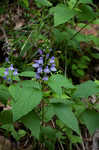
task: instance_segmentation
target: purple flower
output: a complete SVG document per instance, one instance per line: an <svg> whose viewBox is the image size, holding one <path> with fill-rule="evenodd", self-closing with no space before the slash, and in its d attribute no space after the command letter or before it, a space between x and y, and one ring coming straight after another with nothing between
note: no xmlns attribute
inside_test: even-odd
<svg viewBox="0 0 99 150"><path fill-rule="evenodd" d="M12 63L11 66L10 65L9 70L12 70L10 71L14 70L13 65Z"/></svg>
<svg viewBox="0 0 99 150"><path fill-rule="evenodd" d="M50 58L49 57L49 53L47 54L46 55L46 59Z"/></svg>
<svg viewBox="0 0 99 150"><path fill-rule="evenodd" d="M39 64L43 64L43 57L40 57L40 59L38 61Z"/></svg>
<svg viewBox="0 0 99 150"><path fill-rule="evenodd" d="M55 58L56 57L52 56L49 62L50 63L54 63L55 62Z"/></svg>
<svg viewBox="0 0 99 150"><path fill-rule="evenodd" d="M50 73L50 71L47 65L46 68L44 70L45 73Z"/></svg>
<svg viewBox="0 0 99 150"><path fill-rule="evenodd" d="M40 64L36 63L32 65L34 68L38 68L40 66L38 65Z"/></svg>
<svg viewBox="0 0 99 150"><path fill-rule="evenodd" d="M9 62L9 58L7 56L5 59L5 62Z"/></svg>
<svg viewBox="0 0 99 150"><path fill-rule="evenodd" d="M38 63L38 60L34 60L35 63Z"/></svg>
<svg viewBox="0 0 99 150"><path fill-rule="evenodd" d="M3 76L3 79L6 80L8 78L5 76Z"/></svg>
<svg viewBox="0 0 99 150"><path fill-rule="evenodd" d="M42 67L40 67L37 69L37 73L42 73Z"/></svg>
<svg viewBox="0 0 99 150"><path fill-rule="evenodd" d="M56 71L55 64L52 64L52 66L50 68L51 71L55 72Z"/></svg>
<svg viewBox="0 0 99 150"><path fill-rule="evenodd" d="M18 72L16 68L13 73L14 76L18 75Z"/></svg>
<svg viewBox="0 0 99 150"><path fill-rule="evenodd" d="M39 54L42 55L43 53L44 52L40 49L38 49Z"/></svg>
<svg viewBox="0 0 99 150"><path fill-rule="evenodd" d="M9 83L11 80L11 78L9 78L8 81Z"/></svg>
<svg viewBox="0 0 99 150"><path fill-rule="evenodd" d="M34 60L34 62L39 64L43 64L43 57L39 57L41 58L38 60Z"/></svg>
<svg viewBox="0 0 99 150"><path fill-rule="evenodd" d="M48 76L44 76L42 79L42 80L47 81L48 80Z"/></svg>
<svg viewBox="0 0 99 150"><path fill-rule="evenodd" d="M40 79L40 76L37 72L36 75L36 79Z"/></svg>
<svg viewBox="0 0 99 150"><path fill-rule="evenodd" d="M6 77L9 73L9 71L7 67L4 73Z"/></svg>

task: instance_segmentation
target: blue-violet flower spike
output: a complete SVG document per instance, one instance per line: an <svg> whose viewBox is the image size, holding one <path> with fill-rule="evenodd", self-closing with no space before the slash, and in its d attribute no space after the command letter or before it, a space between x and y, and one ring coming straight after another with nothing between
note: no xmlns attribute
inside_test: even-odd
<svg viewBox="0 0 99 150"><path fill-rule="evenodd" d="M7 56L5 59L5 62L9 62L9 58Z"/></svg>
<svg viewBox="0 0 99 150"><path fill-rule="evenodd" d="M2 77L4 78L2 79L7 80L7 77L5 76Z"/></svg>
<svg viewBox="0 0 99 150"><path fill-rule="evenodd" d="M42 67L40 67L37 69L37 73L42 73Z"/></svg>
<svg viewBox="0 0 99 150"><path fill-rule="evenodd" d="M9 70L12 70L10 71L14 70L13 65L12 63L11 66L10 65Z"/></svg>
<svg viewBox="0 0 99 150"><path fill-rule="evenodd" d="M18 72L16 68L13 73L14 76L18 75Z"/></svg>
<svg viewBox="0 0 99 150"><path fill-rule="evenodd" d="M8 81L9 83L11 80L11 78L9 78Z"/></svg>
<svg viewBox="0 0 99 150"><path fill-rule="evenodd" d="M45 73L50 73L50 71L48 67L48 65L44 70Z"/></svg>
<svg viewBox="0 0 99 150"><path fill-rule="evenodd" d="M41 58L38 60L38 63L43 65L43 57L39 57Z"/></svg>
<svg viewBox="0 0 99 150"><path fill-rule="evenodd" d="M52 65L50 68L51 71L55 72L56 70L55 66Z"/></svg>
<svg viewBox="0 0 99 150"><path fill-rule="evenodd" d="M39 54L42 55L43 53L44 52L40 49L38 49Z"/></svg>
<svg viewBox="0 0 99 150"><path fill-rule="evenodd" d="M35 68L38 68L39 66L39 64L37 63L31 65Z"/></svg>
<svg viewBox="0 0 99 150"><path fill-rule="evenodd" d="M56 57L52 56L49 62L50 63L54 63L55 62L55 58Z"/></svg>
<svg viewBox="0 0 99 150"><path fill-rule="evenodd" d="M49 53L47 54L46 55L46 59L50 58L49 57Z"/></svg>
<svg viewBox="0 0 99 150"><path fill-rule="evenodd" d="M7 67L4 73L6 77L9 73L8 71L9 71Z"/></svg>
<svg viewBox="0 0 99 150"><path fill-rule="evenodd" d="M48 80L48 76L44 76L42 80L47 81Z"/></svg>
<svg viewBox="0 0 99 150"><path fill-rule="evenodd" d="M36 75L36 79L40 79L40 76L37 72Z"/></svg>

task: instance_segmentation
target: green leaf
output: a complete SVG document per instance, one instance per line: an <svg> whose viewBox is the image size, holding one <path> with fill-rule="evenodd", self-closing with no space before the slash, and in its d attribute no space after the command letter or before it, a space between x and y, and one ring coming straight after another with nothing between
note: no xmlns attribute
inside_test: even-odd
<svg viewBox="0 0 99 150"><path fill-rule="evenodd" d="M8 123L10 124L5 124L0 127L3 129L4 129L9 133L10 131L11 134L17 141L21 139L20 138L26 135L26 131L24 130L18 130L18 132L15 130L13 124Z"/></svg>
<svg viewBox="0 0 99 150"><path fill-rule="evenodd" d="M40 83L36 81L32 80L24 80L26 81L22 81L17 84L18 86L26 88L33 88L41 90L42 87Z"/></svg>
<svg viewBox="0 0 99 150"><path fill-rule="evenodd" d="M90 55L92 55L92 57L94 57L95 59L99 59L99 53L94 53Z"/></svg>
<svg viewBox="0 0 99 150"><path fill-rule="evenodd" d="M92 0L79 0L79 3L89 4L93 4Z"/></svg>
<svg viewBox="0 0 99 150"><path fill-rule="evenodd" d="M31 88L27 87L20 87L18 83L17 85L13 85L9 87L10 94L11 94L14 100L12 104L13 120L15 121L19 119L30 112L31 111L39 104L42 98L42 93L39 89L37 90L33 88L29 87Z"/></svg>
<svg viewBox="0 0 99 150"><path fill-rule="evenodd" d="M48 126L46 127L42 127L41 130L41 135L46 136L44 137L48 137L46 138L50 140L48 141L55 142L56 140L56 132L57 130Z"/></svg>
<svg viewBox="0 0 99 150"><path fill-rule="evenodd" d="M99 24L99 19L97 17L97 19L93 21L93 24Z"/></svg>
<svg viewBox="0 0 99 150"><path fill-rule="evenodd" d="M78 76L83 77L85 74L85 72L83 71L84 70L78 69L76 73L77 73Z"/></svg>
<svg viewBox="0 0 99 150"><path fill-rule="evenodd" d="M31 130L32 135L38 139L39 139L40 129L40 120L36 113L32 111L32 112L29 113L25 116L21 118L21 120L24 124L25 126Z"/></svg>
<svg viewBox="0 0 99 150"><path fill-rule="evenodd" d="M58 43L59 42L60 43L64 41L65 39L66 41L66 32L61 32L57 29L55 29L54 28L53 33L55 37L56 42Z"/></svg>
<svg viewBox="0 0 99 150"><path fill-rule="evenodd" d="M5 110L1 112L0 113L0 122L3 124L8 124L13 122L13 118L12 111L10 110Z"/></svg>
<svg viewBox="0 0 99 150"><path fill-rule="evenodd" d="M74 111L75 109L75 114L77 117L78 119L82 113L86 110L86 105L83 101L79 100L80 101L76 100L79 102L77 102L72 105L73 109Z"/></svg>
<svg viewBox="0 0 99 150"><path fill-rule="evenodd" d="M86 5L82 5L80 8L81 11L78 15L79 22L80 21L85 21L85 20L89 21L93 19L94 17L95 19L95 15L96 15L93 9L91 8L93 7L89 7L91 6L84 4Z"/></svg>
<svg viewBox="0 0 99 150"><path fill-rule="evenodd" d="M27 0L23 0L23 2L28 9L29 6L29 1Z"/></svg>
<svg viewBox="0 0 99 150"><path fill-rule="evenodd" d="M35 72L31 71L25 71L20 73L19 72L19 76L28 77L35 77Z"/></svg>
<svg viewBox="0 0 99 150"><path fill-rule="evenodd" d="M36 3L38 7L47 6L48 7L52 6L52 3L50 1L46 0L35 0Z"/></svg>
<svg viewBox="0 0 99 150"><path fill-rule="evenodd" d="M83 122L87 127L91 135L95 132L95 130L99 128L99 112L97 112L93 110L89 110L85 111L81 116L81 119Z"/></svg>
<svg viewBox="0 0 99 150"><path fill-rule="evenodd" d="M73 102L69 100L65 99L57 98L52 98L48 101L50 101L50 103L62 103L67 105L71 105Z"/></svg>
<svg viewBox="0 0 99 150"><path fill-rule="evenodd" d="M3 68L0 68L0 76L3 77L4 76L5 68L1 67Z"/></svg>
<svg viewBox="0 0 99 150"><path fill-rule="evenodd" d="M20 130L22 129L18 130L17 134L18 136L18 140L26 135L28 133L24 130Z"/></svg>
<svg viewBox="0 0 99 150"><path fill-rule="evenodd" d="M8 101L9 98L11 98L11 96L9 92L7 87L3 85L0 85L0 101L4 104L6 105Z"/></svg>
<svg viewBox="0 0 99 150"><path fill-rule="evenodd" d="M78 127L78 122L73 112L72 113L72 108L70 106L63 104L54 104L54 108L55 112L58 117L65 125L73 130L79 134L80 134L79 125Z"/></svg>
<svg viewBox="0 0 99 150"><path fill-rule="evenodd" d="M96 83L90 80L91 81L87 81L79 85L78 85L77 89L74 94L73 97L74 98L78 97L81 98L88 98L88 97L93 95L97 93L99 93L99 89L96 84Z"/></svg>
<svg viewBox="0 0 99 150"><path fill-rule="evenodd" d="M52 88L53 92L54 90L58 95L62 96L62 87L69 89L75 88L74 87L71 82L72 81L70 81L67 79L65 79L67 78L62 75L58 74L56 75L52 75L49 80L48 83L49 87Z"/></svg>
<svg viewBox="0 0 99 150"><path fill-rule="evenodd" d="M45 120L46 122L50 121L55 114L54 110L53 105L49 105L45 107Z"/></svg>
<svg viewBox="0 0 99 150"><path fill-rule="evenodd" d="M72 65L72 70L77 70L77 65L75 64Z"/></svg>
<svg viewBox="0 0 99 150"><path fill-rule="evenodd" d="M69 0L68 3L69 7L72 8L74 7L78 0Z"/></svg>
<svg viewBox="0 0 99 150"><path fill-rule="evenodd" d="M70 137L70 141L74 144L78 143L82 143L82 141L81 137L73 135L71 136Z"/></svg>
<svg viewBox="0 0 99 150"><path fill-rule="evenodd" d="M19 0L20 5L25 7L28 8L29 6L29 1L27 0Z"/></svg>
<svg viewBox="0 0 99 150"><path fill-rule="evenodd" d="M11 132L11 134L16 140L20 140L19 139L18 135L12 124L5 124L0 127L1 128L5 129L8 133Z"/></svg>
<svg viewBox="0 0 99 150"><path fill-rule="evenodd" d="M54 15L54 26L57 26L64 23L68 21L76 15L76 11L75 11L72 9L71 9L68 7L64 5L57 5L57 6L50 9L50 13L53 13Z"/></svg>

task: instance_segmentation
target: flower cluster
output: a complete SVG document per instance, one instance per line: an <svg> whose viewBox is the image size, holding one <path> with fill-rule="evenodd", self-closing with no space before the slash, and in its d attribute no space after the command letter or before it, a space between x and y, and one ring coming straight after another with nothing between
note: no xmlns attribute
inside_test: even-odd
<svg viewBox="0 0 99 150"><path fill-rule="evenodd" d="M11 81L13 76L19 75L18 74L18 73L17 69L13 67L13 64L11 64L9 68L6 68L4 74L3 79L8 80L6 81Z"/></svg>
<svg viewBox="0 0 99 150"><path fill-rule="evenodd" d="M10 63L8 56L7 58L6 56L5 61L6 63Z"/></svg>
<svg viewBox="0 0 99 150"><path fill-rule="evenodd" d="M38 51L39 55L39 59L38 60L34 60L34 64L32 66L35 68L36 72L36 78L38 79L42 78L42 80L48 80L48 77L51 72L56 72L55 57L54 56L50 56L51 54L49 53L53 50L49 49L50 50L46 52L44 49L44 51L40 49Z"/></svg>

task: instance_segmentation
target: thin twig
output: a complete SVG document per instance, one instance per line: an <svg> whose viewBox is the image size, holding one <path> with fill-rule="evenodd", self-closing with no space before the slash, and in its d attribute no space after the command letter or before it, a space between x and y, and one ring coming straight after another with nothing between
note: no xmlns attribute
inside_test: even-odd
<svg viewBox="0 0 99 150"><path fill-rule="evenodd" d="M24 48L28 42L33 32L33 30L32 30L27 39L23 45L21 49L21 53L20 51L21 54Z"/></svg>
<svg viewBox="0 0 99 150"><path fill-rule="evenodd" d="M86 146L86 150L90 149L88 147L88 142L86 140L85 144ZM87 132L85 132L85 137L87 140Z"/></svg>
<svg viewBox="0 0 99 150"><path fill-rule="evenodd" d="M61 149L64 150L64 148L61 142L58 140L60 144ZM55 125L53 120L51 120L53 127L54 129L55 127Z"/></svg>
<svg viewBox="0 0 99 150"><path fill-rule="evenodd" d="M8 40L7 35L5 30L1 25L0 28L3 33L5 40L6 43L8 43Z"/></svg>
<svg viewBox="0 0 99 150"><path fill-rule="evenodd" d="M76 144L77 150L80 150L79 146Z"/></svg>
<svg viewBox="0 0 99 150"><path fill-rule="evenodd" d="M84 144L83 139L80 133L80 137L82 140L82 149L85 150L86 150Z"/></svg>
<svg viewBox="0 0 99 150"><path fill-rule="evenodd" d="M73 35L70 39L70 40L74 40L72 39L78 34L86 27L92 22L97 18L95 18L93 19L82 27L82 28Z"/></svg>

